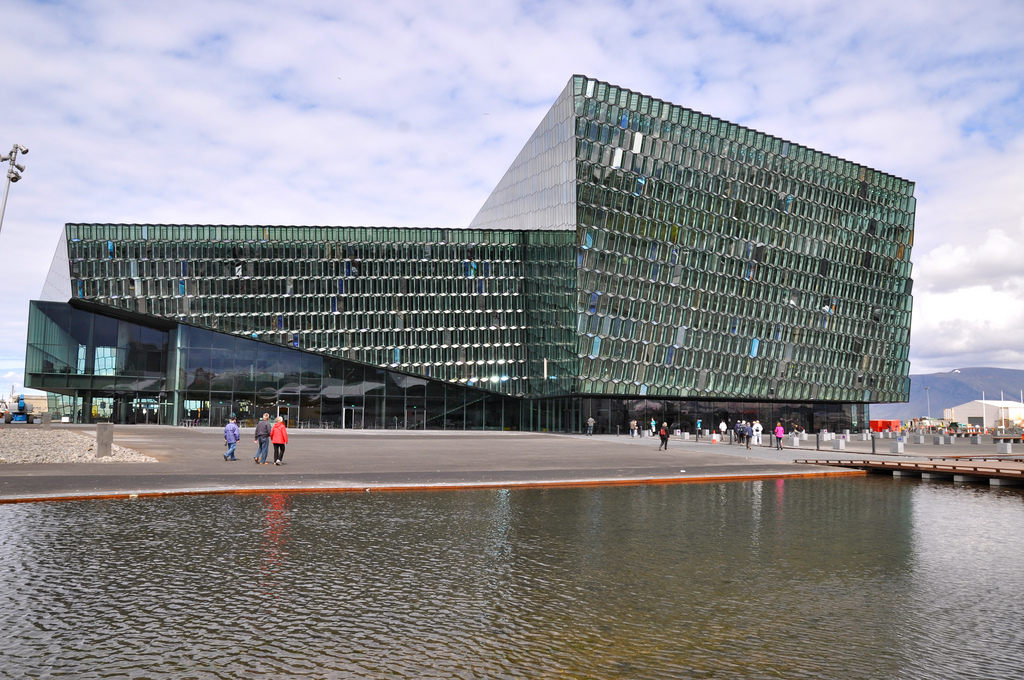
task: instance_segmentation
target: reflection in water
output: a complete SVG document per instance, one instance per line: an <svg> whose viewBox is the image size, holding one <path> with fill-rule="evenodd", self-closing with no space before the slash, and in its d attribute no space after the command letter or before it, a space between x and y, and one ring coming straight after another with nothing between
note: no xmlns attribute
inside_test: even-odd
<svg viewBox="0 0 1024 680"><path fill-rule="evenodd" d="M282 493L270 493L262 497L263 511L262 538L260 547L261 557L259 568L261 586L266 589L271 589L280 584L274 579L283 569L287 555L285 548L287 544L290 515L289 511L290 499L289 495Z"/></svg>
<svg viewBox="0 0 1024 680"><path fill-rule="evenodd" d="M0 589L9 605L0 610L0 676L277 677L752 677L831 678L843 677L972 678L1012 677L1024 660L1021 598L1024 505L1022 493L870 478L611 488L382 494L226 496L0 506Z"/></svg>

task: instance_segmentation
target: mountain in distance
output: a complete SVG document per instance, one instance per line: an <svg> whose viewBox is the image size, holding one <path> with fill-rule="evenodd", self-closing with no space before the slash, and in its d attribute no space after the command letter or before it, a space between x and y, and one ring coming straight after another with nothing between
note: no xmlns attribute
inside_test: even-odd
<svg viewBox="0 0 1024 680"><path fill-rule="evenodd" d="M1024 387L1024 370L981 367L956 369L951 372L911 375L910 401L906 403L874 404L870 406L870 419L898 419L904 421L929 416L929 403L931 418L941 418L944 410L975 400L981 400L983 391L986 400L1021 401L1021 391Z"/></svg>

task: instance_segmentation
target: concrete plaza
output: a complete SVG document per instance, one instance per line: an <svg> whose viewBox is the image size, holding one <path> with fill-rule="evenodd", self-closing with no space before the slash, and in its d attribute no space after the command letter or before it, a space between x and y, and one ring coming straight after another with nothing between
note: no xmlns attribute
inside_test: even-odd
<svg viewBox="0 0 1024 680"><path fill-rule="evenodd" d="M748 450L737 445L688 442L673 437L668 451L658 451L658 438L605 435L594 436L504 432L442 432L290 430L284 466L257 466L252 459L255 449L251 430L244 430L235 462L224 462L222 429L134 425L114 427L114 443L157 458L159 463L79 463L11 464L0 467L0 502L53 499L189 493L222 493L269 490L383 490L661 483L863 474L857 471L792 463L809 452L758 447ZM53 428L68 428L95 435L95 426L59 425Z"/></svg>

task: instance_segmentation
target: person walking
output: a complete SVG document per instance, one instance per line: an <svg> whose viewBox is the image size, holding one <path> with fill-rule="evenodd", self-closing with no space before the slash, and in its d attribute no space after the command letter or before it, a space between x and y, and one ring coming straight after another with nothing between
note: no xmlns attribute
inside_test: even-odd
<svg viewBox="0 0 1024 680"><path fill-rule="evenodd" d="M774 432L776 439L776 446L777 450L783 450L783 445L782 440L784 436L785 432L781 422L777 422Z"/></svg>
<svg viewBox="0 0 1024 680"><path fill-rule="evenodd" d="M629 422L630 433L631 439L635 438L638 432L638 422L634 419Z"/></svg>
<svg viewBox="0 0 1024 680"><path fill-rule="evenodd" d="M224 438L227 451L224 455L225 461L233 461L237 460L235 456L235 450L240 438L240 432L236 422L236 417L232 413L227 424L224 429Z"/></svg>
<svg viewBox="0 0 1024 680"><path fill-rule="evenodd" d="M669 439L669 431L667 423L663 422L661 427L658 433L661 441L660 440L659 451L663 449L667 451L668 447Z"/></svg>
<svg viewBox="0 0 1024 680"><path fill-rule="evenodd" d="M750 449L754 434L753 429L750 424L744 421L744 437L745 441L746 449Z"/></svg>
<svg viewBox="0 0 1024 680"><path fill-rule="evenodd" d="M724 442L725 435L728 429L725 420L722 420L720 423L719 428L722 441Z"/></svg>
<svg viewBox="0 0 1024 680"><path fill-rule="evenodd" d="M264 413L261 420L257 423L255 433L255 442L258 446L257 452L253 459L257 464L266 465L272 428L269 418L269 413Z"/></svg>
<svg viewBox="0 0 1024 680"><path fill-rule="evenodd" d="M757 446L762 446L762 436L763 428L761 424L758 420L755 420L752 428L754 440L754 444Z"/></svg>
<svg viewBox="0 0 1024 680"><path fill-rule="evenodd" d="M657 425L656 421L653 417L650 422L650 428L651 436L655 436L656 435Z"/></svg>
<svg viewBox="0 0 1024 680"><path fill-rule="evenodd" d="M283 465L283 458L288 440L287 428L282 417L278 417L275 422L271 430L271 442L274 448L274 465L278 466Z"/></svg>
<svg viewBox="0 0 1024 680"><path fill-rule="evenodd" d="M594 426L596 422L592 416L586 420L587 428L587 436L592 436L593 434Z"/></svg>

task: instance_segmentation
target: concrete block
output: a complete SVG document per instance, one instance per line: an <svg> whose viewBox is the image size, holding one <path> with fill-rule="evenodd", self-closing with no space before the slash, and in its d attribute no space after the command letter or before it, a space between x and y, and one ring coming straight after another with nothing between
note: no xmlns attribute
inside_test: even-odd
<svg viewBox="0 0 1024 680"><path fill-rule="evenodd" d="M870 434L866 433L859 433L861 434L857 435L857 440L862 441L870 441L871 437Z"/></svg>
<svg viewBox="0 0 1024 680"><path fill-rule="evenodd" d="M953 479L954 483L988 483L988 478L983 476L960 474L954 474Z"/></svg>
<svg viewBox="0 0 1024 680"><path fill-rule="evenodd" d="M808 434L805 432L799 432L798 435L801 441L807 441L808 439Z"/></svg>
<svg viewBox="0 0 1024 680"><path fill-rule="evenodd" d="M893 477L917 477L921 475L920 471L912 470L893 470Z"/></svg>
<svg viewBox="0 0 1024 680"><path fill-rule="evenodd" d="M832 446L833 450L846 450L846 439L832 439Z"/></svg>
<svg viewBox="0 0 1024 680"><path fill-rule="evenodd" d="M800 437L795 435L788 438L788 442L787 440L783 445L795 448L800 446Z"/></svg>
<svg viewBox="0 0 1024 680"><path fill-rule="evenodd" d="M690 433L688 432L681 432L677 430L677 434L681 437L682 441L689 441L690 439Z"/></svg>
<svg viewBox="0 0 1024 680"><path fill-rule="evenodd" d="M933 436L933 445L943 445L947 443L944 436L939 435L937 436Z"/></svg>
<svg viewBox="0 0 1024 680"><path fill-rule="evenodd" d="M41 419L42 429L47 430L51 429L52 419L52 413L43 413Z"/></svg>
<svg viewBox="0 0 1024 680"><path fill-rule="evenodd" d="M847 438L849 438L849 436L851 433L849 429L844 429L843 431L843 435Z"/></svg>
<svg viewBox="0 0 1024 680"><path fill-rule="evenodd" d="M1012 444L1008 442L1001 442L996 444L996 454L1012 454Z"/></svg>
<svg viewBox="0 0 1024 680"><path fill-rule="evenodd" d="M994 477L989 479L990 486L1011 486L1015 487L1024 486L1024 479L1004 478L996 478Z"/></svg>
<svg viewBox="0 0 1024 680"><path fill-rule="evenodd" d="M96 457L107 457L111 455L111 448L113 437L113 423L97 423L96 440Z"/></svg>
<svg viewBox="0 0 1024 680"><path fill-rule="evenodd" d="M904 453L905 445L902 441L895 441L890 444L890 453Z"/></svg>
<svg viewBox="0 0 1024 680"><path fill-rule="evenodd" d="M925 436L923 435L918 434L913 436L913 443L918 444L925 444Z"/></svg>
<svg viewBox="0 0 1024 680"><path fill-rule="evenodd" d="M922 479L941 480L948 480L953 476L949 473L931 472L922 472L921 475Z"/></svg>
<svg viewBox="0 0 1024 680"><path fill-rule="evenodd" d="M970 443L973 445L980 445L982 442L982 437L979 435L972 435L970 438Z"/></svg>

